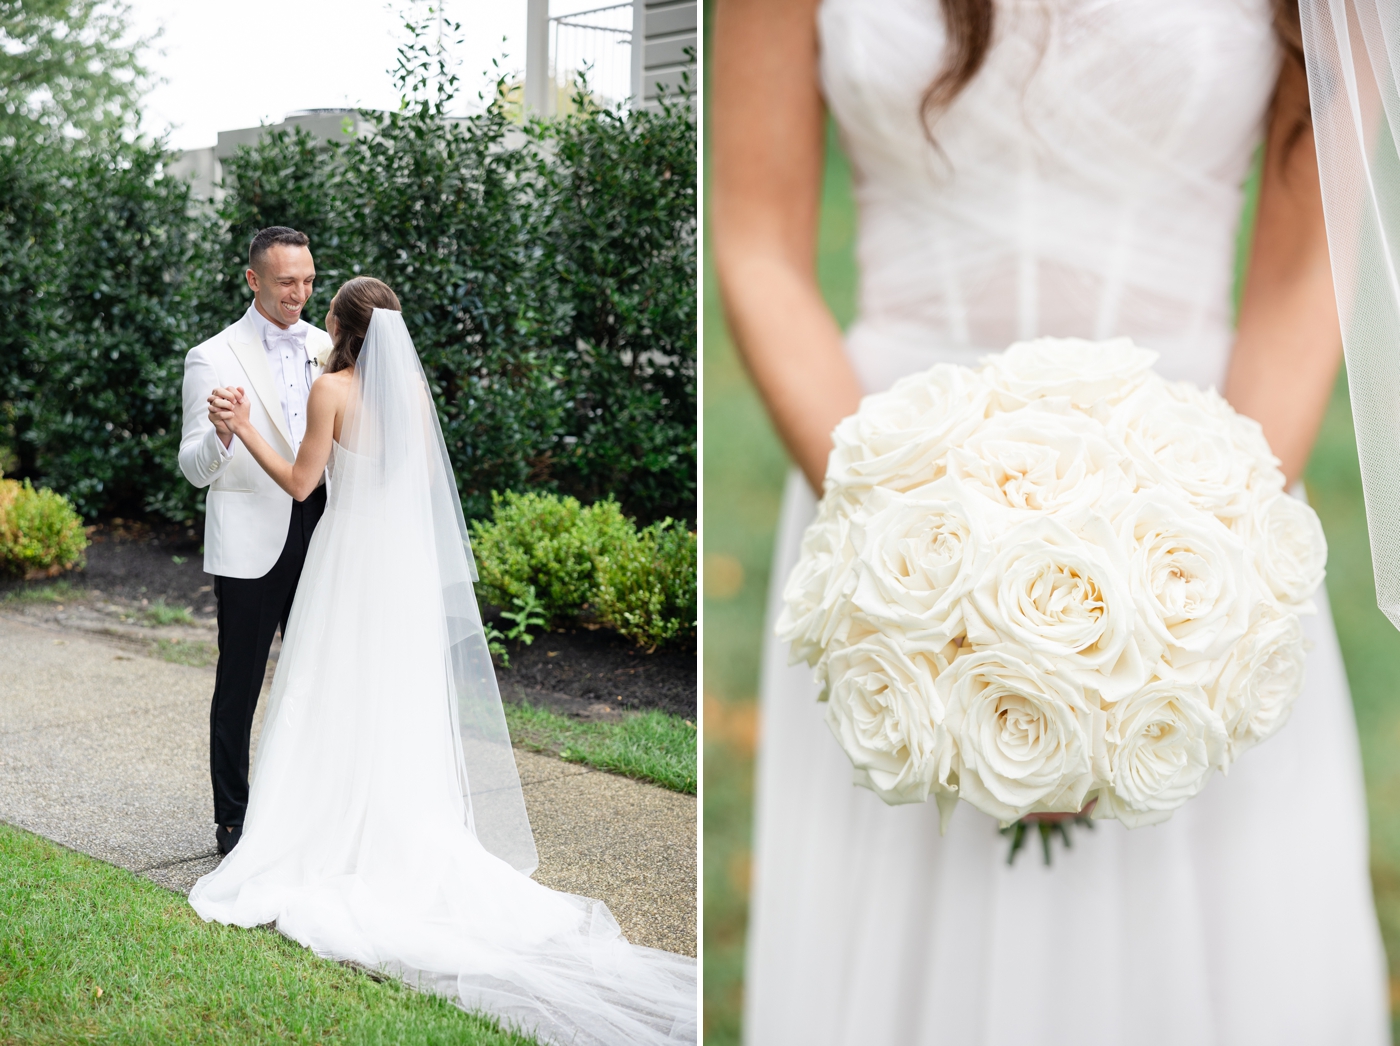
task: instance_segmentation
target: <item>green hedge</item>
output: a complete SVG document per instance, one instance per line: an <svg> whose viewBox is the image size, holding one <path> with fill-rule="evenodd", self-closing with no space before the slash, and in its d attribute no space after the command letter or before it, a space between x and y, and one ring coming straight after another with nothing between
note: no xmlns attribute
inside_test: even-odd
<svg viewBox="0 0 1400 1046"><path fill-rule="evenodd" d="M401 113L365 113L372 130L343 145L326 146L301 133L273 133L225 163L225 197L216 216L190 206L187 185L163 174L167 157L156 145L49 138L0 143L0 465L9 452L20 475L64 493L88 516L151 514L181 522L197 519L204 499L181 476L176 465L183 352L237 318L250 300L242 275L248 242L256 228L285 223L309 233L321 280L307 313L317 323L339 283L365 272L394 285L431 381L468 517L487 514L492 490L547 490L594 501L616 491L628 513L642 519L694 518L696 463L696 145L694 113L686 104L633 113L598 108L581 95L576 112L549 122L513 123L503 96L486 112L465 120L445 118L446 95L429 100L424 80L404 85L415 101Z"/></svg>
<svg viewBox="0 0 1400 1046"><path fill-rule="evenodd" d="M204 329L194 295L204 282L198 255L213 223L188 214L188 187L160 176L164 156L157 148L122 143L90 153L79 141L23 141L0 146L0 444L9 449L9 470L70 496L85 515L157 513L172 519L191 519L200 499L179 474L177 463L183 354Z"/></svg>
<svg viewBox="0 0 1400 1046"><path fill-rule="evenodd" d="M506 610L518 623L526 613L537 612L540 626L558 628L586 616L612 627L643 646L683 645L695 640L697 617L696 535L669 518L639 530L614 501L606 500L584 507L576 499L543 493L494 495L492 520L472 522L472 545L479 572L478 595L484 601Z"/></svg>

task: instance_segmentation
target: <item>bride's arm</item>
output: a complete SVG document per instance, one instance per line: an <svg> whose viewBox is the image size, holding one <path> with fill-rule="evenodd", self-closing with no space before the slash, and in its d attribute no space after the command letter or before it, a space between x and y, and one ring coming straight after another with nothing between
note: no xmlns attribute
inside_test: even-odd
<svg viewBox="0 0 1400 1046"><path fill-rule="evenodd" d="M216 389L210 398L211 414L220 418L271 478L297 501L305 500L319 484L331 452L336 412L344 399L341 384L323 379L313 382L307 404L307 428L294 463L289 463L271 447L250 421L250 401L242 389Z"/></svg>
<svg viewBox="0 0 1400 1046"><path fill-rule="evenodd" d="M1278 102L1267 139L1256 227L1242 301L1236 341L1224 393L1236 409L1259 422L1290 483L1300 478L1322 422L1341 357L1341 336L1329 262L1313 134L1309 126L1288 149L1287 142L1294 117L1306 95L1306 82L1300 69L1288 62L1281 76Z"/></svg>
<svg viewBox="0 0 1400 1046"><path fill-rule="evenodd" d="M818 84L816 0L720 0L715 15L710 147L714 166L709 222L717 270L731 332L782 439L814 489L820 490L835 424L857 408L862 391L843 351L841 332L821 297L815 275L815 248L823 162L825 111Z"/></svg>

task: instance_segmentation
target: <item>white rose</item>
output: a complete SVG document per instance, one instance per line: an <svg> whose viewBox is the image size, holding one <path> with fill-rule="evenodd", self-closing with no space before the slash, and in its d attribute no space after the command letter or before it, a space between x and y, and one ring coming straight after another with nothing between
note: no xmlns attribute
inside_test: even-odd
<svg viewBox="0 0 1400 1046"><path fill-rule="evenodd" d="M956 498L957 486L945 481L909 494L872 492L870 513L854 522L853 541L857 549L858 581L851 601L873 627L885 632L898 632L910 640L948 642L962 633L962 600L969 592L987 555L988 543L982 530Z"/></svg>
<svg viewBox="0 0 1400 1046"><path fill-rule="evenodd" d="M851 623L851 598L858 578L854 568L855 553L850 534L855 503L837 493L830 493L819 503L817 516L804 533L799 560L785 584L783 595L784 604L775 626L776 636L792 645L791 664L803 661L816 667L832 639L848 634Z"/></svg>
<svg viewBox="0 0 1400 1046"><path fill-rule="evenodd" d="M934 687L936 664L921 652L904 650L906 645L896 637L875 634L854 645L833 650L825 666L830 684L826 721L857 771L857 779L890 804L925 802L938 770L940 747L946 747L946 734L942 727L943 707Z"/></svg>
<svg viewBox="0 0 1400 1046"><path fill-rule="evenodd" d="M1237 453L1247 459L1251 470L1249 485L1252 491L1275 491L1284 489L1285 480L1278 460L1269 446L1261 425L1255 420L1239 413L1213 388L1202 389L1188 382L1165 383L1168 394L1182 402L1192 405L1223 424Z"/></svg>
<svg viewBox="0 0 1400 1046"><path fill-rule="evenodd" d="M888 391L864 397L857 412L843 420L833 433L834 448L829 458L826 479L838 487L864 488L880 486L902 491L931 482L944 473L943 459L949 447L960 443L985 417L991 394L971 370L942 363L928 371L905 377Z"/></svg>
<svg viewBox="0 0 1400 1046"><path fill-rule="evenodd" d="M333 349L333 342L327 341L312 353L312 360L319 368L324 368L328 362Z"/></svg>
<svg viewBox="0 0 1400 1046"><path fill-rule="evenodd" d="M1066 397L1077 409L1090 411L1106 402L1116 402L1134 390L1149 374L1159 354L1137 347L1126 337L1095 342L1076 338L1046 338L1011 345L1004 352L987 358L981 373L985 381L1000 394L998 398L1006 408L1014 408L1036 399Z"/></svg>
<svg viewBox="0 0 1400 1046"><path fill-rule="evenodd" d="M1149 382L1115 410L1108 429L1121 440L1131 458L1138 489L1166 486L1180 490L1194 506L1226 521L1245 513L1249 502L1250 484L1258 464L1257 447L1243 447L1249 432L1218 395L1158 381Z"/></svg>
<svg viewBox="0 0 1400 1046"><path fill-rule="evenodd" d="M1123 459L1101 424L1072 410L1057 410L1052 405L1036 403L1026 408L992 416L948 456L948 473L998 506L1018 512L1044 512L1062 518L1071 528L1094 511L1112 515L1132 492L1129 477L1122 467Z"/></svg>
<svg viewBox="0 0 1400 1046"><path fill-rule="evenodd" d="M1243 542L1217 519L1192 507L1178 494L1162 487L1138 496L1118 522L1125 542L1130 548L1130 578L1141 623L1161 647L1168 663L1180 678L1199 678L1209 670L1209 660L1223 656L1245 632L1258 596L1247 567Z"/></svg>
<svg viewBox="0 0 1400 1046"><path fill-rule="evenodd" d="M1108 786L1102 790L1095 816L1117 818L1130 828L1164 821L1178 807L1202 790L1212 771L1223 762L1225 741L1222 725L1211 709L1206 695L1199 685L1157 680L1108 709L1104 766L1099 769Z"/></svg>
<svg viewBox="0 0 1400 1046"><path fill-rule="evenodd" d="M1270 737L1284 725L1301 690L1304 676L1304 640L1300 623L1295 613L1270 611L1260 615L1243 638L1235 645L1209 690L1212 706L1223 722L1229 745L1229 757L1232 761L1242 751Z"/></svg>
<svg viewBox="0 0 1400 1046"><path fill-rule="evenodd" d="M1310 611L1315 608L1308 602L1324 579L1328 551L1326 538L1317 515L1307 503L1284 492L1264 496L1240 519L1236 529L1244 538L1254 555L1259 572L1273 595L1281 602L1299 610Z"/></svg>
<svg viewBox="0 0 1400 1046"><path fill-rule="evenodd" d="M999 642L1015 646L1042 673L1071 675L1082 686L1097 690L1105 700L1113 701L1143 685L1148 675L1134 633L1136 615L1127 574L1128 565L1111 526L1101 518L1090 519L1079 536L1049 517L1032 517L997 540L996 554L980 577L964 610L968 640L979 647Z"/></svg>
<svg viewBox="0 0 1400 1046"><path fill-rule="evenodd" d="M947 769L940 766L940 784L956 785L959 795L980 810L1007 823L1033 811L1078 812L1093 781L1091 737L1102 730L1103 713L1092 708L1080 687L1065 674L1047 675L1021 658L1016 650L1006 646L986 648L959 658L936 680L945 709L945 725L953 743L949 751L953 761Z"/></svg>

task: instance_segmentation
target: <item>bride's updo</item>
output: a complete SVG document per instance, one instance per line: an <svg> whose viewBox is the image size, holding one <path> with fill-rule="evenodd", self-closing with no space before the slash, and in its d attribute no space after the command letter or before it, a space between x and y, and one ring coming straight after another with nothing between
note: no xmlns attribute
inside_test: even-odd
<svg viewBox="0 0 1400 1046"><path fill-rule="evenodd" d="M331 302L328 318L333 317L336 329L331 353L324 368L327 374L354 367L362 348L374 309L379 308L402 312L401 305L395 293L388 285L373 277L361 276L352 279L343 284Z"/></svg>

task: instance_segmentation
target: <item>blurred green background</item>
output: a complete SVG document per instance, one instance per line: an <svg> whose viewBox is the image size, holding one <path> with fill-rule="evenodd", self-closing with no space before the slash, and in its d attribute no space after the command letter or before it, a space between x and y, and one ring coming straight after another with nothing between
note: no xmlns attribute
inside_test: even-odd
<svg viewBox="0 0 1400 1046"><path fill-rule="evenodd" d="M703 359L704 680L704 1010L706 1046L738 1044L740 1037L759 654L773 537L788 460L737 357L725 325L716 278L706 262ZM1391 969L1400 970L1400 703L1393 698L1400 681L1400 636L1376 607L1358 467L1344 373L1339 379L1305 478L1311 500L1321 517L1330 545L1327 586L1346 664L1360 732L1370 809L1373 884ZM849 324L855 311L857 272L853 251L856 219L848 169L833 135L829 135L819 243L818 271L823 294L840 323ZM1243 259L1253 207L1245 208L1240 255ZM1391 977L1392 1013L1400 992L1400 980ZM1307 845L1307 825L1298 825L1299 846Z"/></svg>

